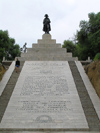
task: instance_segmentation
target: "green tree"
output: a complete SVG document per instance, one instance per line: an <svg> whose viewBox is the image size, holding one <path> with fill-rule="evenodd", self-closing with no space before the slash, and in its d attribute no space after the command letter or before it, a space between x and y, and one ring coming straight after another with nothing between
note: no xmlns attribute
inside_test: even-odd
<svg viewBox="0 0 100 133"><path fill-rule="evenodd" d="M9 48L9 47L8 43L9 45L9 40L8 31L4 31L0 30L0 61L2 61L3 56L6 56L6 53Z"/></svg>
<svg viewBox="0 0 100 133"><path fill-rule="evenodd" d="M15 39L9 37L8 32L9 31L4 31L0 30L0 63L2 61L3 57L4 57L9 60L13 60L16 56L20 56L21 52L20 51L20 46L17 44L15 44Z"/></svg>
<svg viewBox="0 0 100 133"><path fill-rule="evenodd" d="M96 60L100 60L100 53L97 53L94 59L94 62Z"/></svg>
<svg viewBox="0 0 100 133"><path fill-rule="evenodd" d="M20 53L20 46L17 44L15 44L15 39L11 38L9 38L10 40L10 46L9 50L8 50L6 55L8 56L6 58L9 60L11 60L16 59L14 58L20 56L21 51Z"/></svg>
<svg viewBox="0 0 100 133"><path fill-rule="evenodd" d="M66 48L67 52L72 52L73 56L77 55L75 54L76 52L76 46L73 42L69 40L65 40L62 46L62 48Z"/></svg>
<svg viewBox="0 0 100 133"><path fill-rule="evenodd" d="M80 31L77 31L77 35L76 35L78 43L77 45L78 45L77 47L78 55L81 60L86 60L88 57L89 55L92 59L94 58L96 54L100 52L100 12L96 14L94 13L90 13L88 14L89 20L90 21L81 21L80 24Z"/></svg>

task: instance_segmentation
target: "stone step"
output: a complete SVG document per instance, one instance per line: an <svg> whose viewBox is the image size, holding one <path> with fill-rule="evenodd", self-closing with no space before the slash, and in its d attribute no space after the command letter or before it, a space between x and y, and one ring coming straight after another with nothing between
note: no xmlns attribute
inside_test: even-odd
<svg viewBox="0 0 100 133"><path fill-rule="evenodd" d="M8 81L8 82L5 87L5 88L1 96L0 97L0 123L5 112L6 108L8 104L13 91L16 84L18 78L20 74L20 72L18 73L14 72L16 71L14 70L11 76ZM20 61L20 71L21 71L24 64L23 60L21 63Z"/></svg>
<svg viewBox="0 0 100 133"><path fill-rule="evenodd" d="M27 55L23 54L23 57L18 57L20 61L71 61L69 60L74 61L78 59L75 57L72 58L72 56L71 58L69 54L68 56L60 55L56 56L58 55L48 55L50 54L42 55L33 55L35 56L28 54L30 55Z"/></svg>
<svg viewBox="0 0 100 133"><path fill-rule="evenodd" d="M59 131L61 130L57 131L59 130L53 131L51 130L47 131L49 130L45 131L42 129L42 131L31 131L33 130L29 131L31 130L24 131L20 130L22 131L16 131L18 130L12 131L8 130L10 131L0 131L0 133L100 133L100 132L94 131L93 132L87 131Z"/></svg>
<svg viewBox="0 0 100 133"><path fill-rule="evenodd" d="M76 65L74 61L69 61L70 68L75 82L76 86L81 102L86 118L90 129L90 131L100 131L100 119L99 119L95 109L91 100L85 86L83 81L78 70Z"/></svg>
<svg viewBox="0 0 100 133"><path fill-rule="evenodd" d="M57 54L65 54L66 52L66 48L53 48L55 47L51 48L47 48L43 47L45 48L28 48L27 50L27 54L32 54L36 53L47 54L47 53L50 54L54 54L52 53Z"/></svg>
<svg viewBox="0 0 100 133"><path fill-rule="evenodd" d="M48 48L61 48L61 44L57 43L59 44L32 44L32 48L45 48L43 47Z"/></svg>

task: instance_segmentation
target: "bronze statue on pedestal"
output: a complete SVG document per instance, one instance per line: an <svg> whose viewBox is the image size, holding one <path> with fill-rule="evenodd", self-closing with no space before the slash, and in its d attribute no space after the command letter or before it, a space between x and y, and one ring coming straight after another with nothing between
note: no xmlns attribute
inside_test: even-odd
<svg viewBox="0 0 100 133"><path fill-rule="evenodd" d="M43 32L44 30L45 34L49 34L49 31L51 31L50 23L51 23L50 19L48 18L48 14L45 14L45 17L43 21Z"/></svg>

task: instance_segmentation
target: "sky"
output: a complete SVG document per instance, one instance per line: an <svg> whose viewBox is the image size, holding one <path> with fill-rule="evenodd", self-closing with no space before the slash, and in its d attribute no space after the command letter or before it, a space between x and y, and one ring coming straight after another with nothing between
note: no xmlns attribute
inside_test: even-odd
<svg viewBox="0 0 100 133"><path fill-rule="evenodd" d="M56 42L59 43L63 44L64 40L73 40L74 36L79 29L79 25L81 20L85 20L88 21L88 14L92 12L94 12L96 15L99 11L100 13L100 0L0 0L0 30L4 30L2 31L8 30L9 36L10 37L15 39L17 45L18 44L19 44L21 48L25 43L27 43L27 47L32 47L32 43L37 43L38 38L39 39L42 39L42 36L44 33L42 29L43 29L43 21L45 14L48 14L49 18L51 22L51 29L50 33L52 37L52 39L56 39Z"/></svg>

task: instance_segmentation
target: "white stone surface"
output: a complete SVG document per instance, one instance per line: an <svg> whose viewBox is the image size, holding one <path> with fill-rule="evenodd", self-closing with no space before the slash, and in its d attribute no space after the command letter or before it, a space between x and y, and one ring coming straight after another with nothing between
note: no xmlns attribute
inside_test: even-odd
<svg viewBox="0 0 100 133"><path fill-rule="evenodd" d="M83 68L81 63L79 61L75 61L78 69L82 78L86 88L90 97L96 111L99 118L100 120L100 99L97 95L94 88L93 87L90 81Z"/></svg>
<svg viewBox="0 0 100 133"><path fill-rule="evenodd" d="M16 85L13 93L0 125L0 128L10 128L23 129L21 128L28 129L45 129L49 128L54 129L58 129L62 128L67 129L88 129L88 125L84 114L78 94L76 88L70 69L67 61L26 61L21 72Z"/></svg>
<svg viewBox="0 0 100 133"><path fill-rule="evenodd" d="M35 43L32 44L32 48L27 48L27 53L23 53L22 52L21 57L17 57L22 61L61 61L78 60L74 57L72 57L72 53L68 52L66 52L66 48L61 48L61 44L60 43L56 43L56 40L55 39L51 39L51 35L49 34L43 34L42 39L38 39L38 40L37 44Z"/></svg>
<svg viewBox="0 0 100 133"><path fill-rule="evenodd" d="M1 96L4 89L9 79L10 78L13 71L15 67L15 61L13 61L9 68L4 75L0 83L0 96Z"/></svg>

